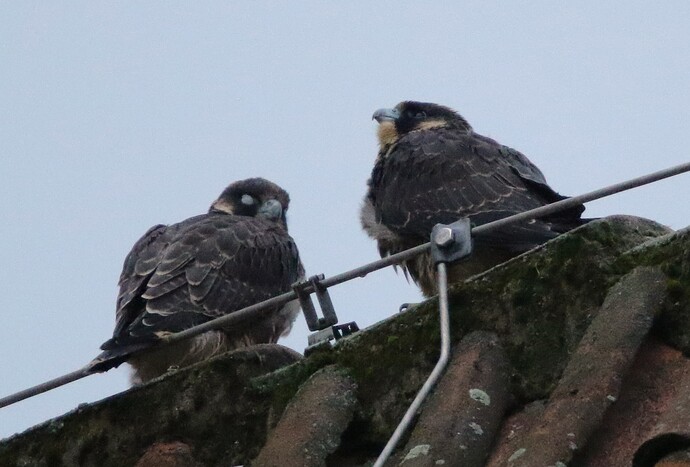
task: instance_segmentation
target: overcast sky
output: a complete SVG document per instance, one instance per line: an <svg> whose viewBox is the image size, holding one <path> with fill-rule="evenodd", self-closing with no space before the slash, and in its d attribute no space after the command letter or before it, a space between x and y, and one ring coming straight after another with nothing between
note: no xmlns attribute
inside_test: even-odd
<svg viewBox="0 0 690 467"><path fill-rule="evenodd" d="M479 131L523 152L542 169L554 190L572 195L690 160L690 2L597 1L561 2L546 0L515 3L493 1L430 3L353 1L343 2L3 2L0 8L0 271L0 397L79 368L99 352L99 345L112 335L117 281L123 260L134 242L154 223L172 223L203 212L229 182L253 176L269 178L290 192L289 230L298 243L308 274L335 274L378 258L375 245L360 229L358 211L376 152L374 110L410 99L441 103L457 109ZM96 375L0 411L0 438L87 403L128 388L128 369L125 365L104 375ZM388 269L331 290L340 321L356 320L362 328L395 313L401 303L419 300L417 289ZM651 218L677 229L690 224L690 174L587 205L587 217L624 213ZM302 352L308 332L301 315L285 344Z"/></svg>

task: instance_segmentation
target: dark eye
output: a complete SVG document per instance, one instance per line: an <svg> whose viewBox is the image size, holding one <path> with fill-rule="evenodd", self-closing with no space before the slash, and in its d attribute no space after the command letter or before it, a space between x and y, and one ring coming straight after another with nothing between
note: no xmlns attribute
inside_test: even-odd
<svg viewBox="0 0 690 467"><path fill-rule="evenodd" d="M251 195L245 194L241 197L241 200L242 204L249 206L250 206L256 203L256 201Z"/></svg>
<svg viewBox="0 0 690 467"><path fill-rule="evenodd" d="M416 119L423 119L427 117L427 116L426 112L422 111L409 111L408 113L409 117Z"/></svg>

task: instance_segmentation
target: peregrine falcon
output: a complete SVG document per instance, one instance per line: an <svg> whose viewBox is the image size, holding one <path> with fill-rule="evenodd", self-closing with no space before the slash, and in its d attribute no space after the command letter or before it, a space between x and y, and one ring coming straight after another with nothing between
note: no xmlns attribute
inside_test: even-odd
<svg viewBox="0 0 690 467"><path fill-rule="evenodd" d="M100 371L127 361L134 369L132 383L145 382L166 372L168 368L186 366L231 349L262 343L275 343L279 337L288 333L299 309L297 300L271 310L261 318L249 320L225 329L207 332L194 338L130 357L130 351L154 344L162 337L197 325L291 290L291 285L305 276L294 240L288 235L286 221L289 198L287 193L274 183L261 178L252 178L230 184L212 204L208 212L171 225L157 225L148 230L136 243L126 258L120 278L116 309L116 323L113 337L102 345L103 352L98 359L113 362Z"/></svg>
<svg viewBox="0 0 690 467"><path fill-rule="evenodd" d="M433 226L438 223L450 223L467 216L475 226L567 198L553 190L547 183L542 172L521 153L475 132L467 121L452 109L437 104L405 101L390 109L379 109L372 116L378 123L379 150L360 214L362 226L369 236L376 240L382 257L428 242ZM588 221L580 218L585 206L580 205L568 210L535 220L516 224L474 238L474 251L469 260L452 266L449 271L451 281L462 280L507 260ZM436 291L434 268L429 255L421 255L401 266L420 286L426 296L434 295Z"/></svg>

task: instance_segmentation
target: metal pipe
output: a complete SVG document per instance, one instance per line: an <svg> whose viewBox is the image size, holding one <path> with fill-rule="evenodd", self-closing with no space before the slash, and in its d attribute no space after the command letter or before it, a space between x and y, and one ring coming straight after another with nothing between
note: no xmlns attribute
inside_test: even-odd
<svg viewBox="0 0 690 467"><path fill-rule="evenodd" d="M431 391L443 374L449 360L450 352L450 331L449 314L447 290L447 272L445 263L439 263L437 266L438 278L438 292L440 323L441 349L439 358L433 370L418 393L374 464L374 467L382 467L388 459L415 416L418 410Z"/></svg>
<svg viewBox="0 0 690 467"><path fill-rule="evenodd" d="M479 226L472 229L472 234L479 235L485 232L518 222L541 217L574 207L578 205L651 183L683 173L690 171L690 162L688 162L656 172L632 179L614 184L606 187L527 211L520 213Z"/></svg>
<svg viewBox="0 0 690 467"><path fill-rule="evenodd" d="M477 235L514 223L543 216L576 206L580 204L634 188L690 171L690 162L688 162L643 176L622 182L597 190L488 223L472 228L472 234ZM164 345L192 337L211 330L230 325L248 318L270 307L279 306L297 298L296 292L289 292L242 309L200 325L167 337L160 344ZM430 243L426 243L325 279L320 282L324 287L333 286L368 274L391 265L403 262L429 250ZM83 368L41 384L0 399L0 408L79 379L89 375L90 364ZM306 286L305 292L310 293L314 291L312 286ZM81 373L87 371L86 375Z"/></svg>
<svg viewBox="0 0 690 467"><path fill-rule="evenodd" d="M92 374L89 370L90 364L77 370L37 385L10 395L0 399L0 408L10 405L23 400L48 391L67 384L85 377Z"/></svg>
<svg viewBox="0 0 690 467"><path fill-rule="evenodd" d="M472 228L472 235L480 235L494 229L503 227L510 224L551 214L591 201L667 178L690 171L690 162L688 162L646 175L625 181L583 194L514 215ZM324 286L329 287L359 277L364 277L369 273L394 264L398 264L430 249L430 243L426 243L407 250L367 264L343 273L332 276L321 281Z"/></svg>
<svg viewBox="0 0 690 467"><path fill-rule="evenodd" d="M473 235L479 235L520 221L529 220L558 212L591 201L647 184L682 173L690 171L690 162L660 171L576 196L475 227L471 230ZM173 342L198 335L209 330L216 329L243 319L252 315L254 311L261 310L267 307L281 305L297 298L295 292L289 292L221 317L165 338L165 342ZM364 277L370 273L412 258L422 253L429 251L431 243L427 242L399 253L391 255L339 274L321 280L320 284L327 288L360 277ZM311 294L314 290L313 286L306 286L304 291ZM183 335L178 340L177 335Z"/></svg>
<svg viewBox="0 0 690 467"><path fill-rule="evenodd" d="M233 312L229 314L174 334L166 336L161 339L161 344L170 344L196 336L209 331L228 326L252 317L259 317L268 312L270 308L278 307L298 298L294 291L291 291ZM311 287L305 287L306 291L312 292Z"/></svg>

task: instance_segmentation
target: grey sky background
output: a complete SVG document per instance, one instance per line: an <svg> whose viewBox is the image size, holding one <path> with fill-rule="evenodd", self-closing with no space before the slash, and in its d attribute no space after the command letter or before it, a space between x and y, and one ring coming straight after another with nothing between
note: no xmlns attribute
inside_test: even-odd
<svg viewBox="0 0 690 467"><path fill-rule="evenodd" d="M547 0L516 3L488 1L403 5L399 2L3 2L0 6L0 297L0 397L81 367L96 355L113 330L116 286L122 262L134 242L153 224L175 222L204 211L229 182L261 175L283 186L292 196L288 223L309 274L335 274L378 258L375 245L361 230L357 214L377 149L372 111L410 98L449 105L464 115L477 130L523 152L542 169L551 185L559 192L572 195L690 160L690 3L626 1L557 2ZM0 438L128 387L128 369L125 365L104 375L97 375L0 410ZM354 320L364 327L395 313L402 302L419 300L417 289L389 269L331 290L341 322ZM677 229L690 224L690 176L686 175L587 205L587 217L624 213L651 218ZM308 332L301 315L285 344L302 352Z"/></svg>

